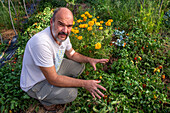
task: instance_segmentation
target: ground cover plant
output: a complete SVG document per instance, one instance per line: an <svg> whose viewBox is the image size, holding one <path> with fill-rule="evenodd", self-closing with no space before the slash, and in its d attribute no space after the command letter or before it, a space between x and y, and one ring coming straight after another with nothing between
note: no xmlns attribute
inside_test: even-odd
<svg viewBox="0 0 170 113"><path fill-rule="evenodd" d="M82 8L77 9L81 13L76 13L74 24L70 38L75 50L85 55L95 58L108 58L109 62L103 65L101 64L97 64L97 70L93 72L93 68L88 64L86 64L86 68L80 79L90 79L101 80L101 85L105 87L108 91L104 92L105 96L100 100L91 98L93 97L85 89L79 88L78 98L71 103L67 104L65 113L76 112L96 112L100 113L125 112L170 112L169 103L169 85L168 87L169 79L169 58L170 53L168 52L169 42L167 13L169 9L166 9L168 2L164 1L159 14L159 11L161 0L145 2L133 1L126 3L123 1L117 0L113 1L111 0L107 2L104 0L99 2L95 0L92 3L87 1L90 9L87 10ZM6 113L10 112L25 112L31 104L36 105L38 102L30 97L19 88L19 79L21 71L22 57L24 53L24 49L27 41L36 33L49 26L51 16L52 16L54 10L51 6L46 8L41 12L37 13L31 20L29 27L21 34L19 35L17 52L10 61L8 61L4 67L0 69L0 78L1 76L0 87L1 93L0 99L1 111ZM132 6L135 10L129 11L128 6ZM40 106L36 106L35 112L39 111ZM70 7L73 11L76 7L76 0L74 9L71 4ZM95 9L94 3L98 4ZM156 11L152 9L155 6ZM4 48L4 44L0 46ZM121 6L124 10L120 9ZM90 4L94 4L91 7ZM100 8L99 6L105 6Z"/></svg>

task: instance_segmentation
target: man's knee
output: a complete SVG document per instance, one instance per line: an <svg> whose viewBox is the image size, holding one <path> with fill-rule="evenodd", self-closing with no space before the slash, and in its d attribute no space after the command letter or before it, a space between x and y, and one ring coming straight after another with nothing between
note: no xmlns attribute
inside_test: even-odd
<svg viewBox="0 0 170 113"><path fill-rule="evenodd" d="M77 96L78 91L77 88L70 88L68 95L68 98L65 98L65 100L71 102L75 100Z"/></svg>

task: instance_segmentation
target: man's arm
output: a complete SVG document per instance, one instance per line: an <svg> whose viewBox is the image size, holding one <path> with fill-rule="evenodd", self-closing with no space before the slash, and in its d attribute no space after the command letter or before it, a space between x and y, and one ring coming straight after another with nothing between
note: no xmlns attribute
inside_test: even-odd
<svg viewBox="0 0 170 113"><path fill-rule="evenodd" d="M108 59L96 59L88 57L78 53L77 51L76 53L72 47L70 50L65 52L68 58L73 60L77 62L88 63L90 63L93 67L95 71L96 69L96 64L99 63L105 63L109 61Z"/></svg>
<svg viewBox="0 0 170 113"><path fill-rule="evenodd" d="M102 98L98 95L101 95L103 98L104 94L101 92L99 92L101 91L97 89L99 88L103 90L107 90L105 88L98 84L99 82L100 84L100 81L90 80L85 80L77 79L61 75L58 75L56 72L55 66L51 66L53 67L40 67L41 70L49 83L55 86L60 87L83 87L91 93L94 98L95 98L96 95L99 99Z"/></svg>

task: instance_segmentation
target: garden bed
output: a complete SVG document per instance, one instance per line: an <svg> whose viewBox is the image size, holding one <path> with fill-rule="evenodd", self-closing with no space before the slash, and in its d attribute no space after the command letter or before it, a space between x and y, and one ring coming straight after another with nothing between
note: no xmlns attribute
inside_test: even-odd
<svg viewBox="0 0 170 113"><path fill-rule="evenodd" d="M161 3L161 0L155 1L148 1L143 3L139 0L130 0L127 2L117 0L115 1L106 0L98 1L96 0L88 2L81 0L77 3L69 2L63 6L68 6L75 14L74 24L70 38L74 49L78 52L84 55L95 58L108 58L109 62L105 64L96 64L97 70L96 72L89 64L86 64L86 68L82 75L78 78L87 80L91 79L96 80L101 80L100 85L104 86L107 90L106 92L102 92L106 95L101 100L97 99L93 99L89 92L82 88L79 88L78 96L75 101L68 103L65 112L101 112L99 113L108 112L141 112L139 113L148 112L168 112L170 108L170 97L169 93L170 89L169 82L170 82L169 65L169 35L168 20L163 18L167 11L168 2ZM48 26L54 10L51 3L58 2L58 1L47 2L47 0L44 6L40 3L44 9L30 18L28 23L24 24L24 26L29 26L20 34L19 32L18 44L18 48L15 55L8 61L4 67L0 69L0 77L2 78L0 82L1 97L0 98L1 112L44 112L44 109L37 100L31 98L21 90L19 84L23 56L26 43L34 34L42 30ZM15 34L10 29L10 31L2 33L4 39L11 39ZM161 11L159 5L162 4Z"/></svg>

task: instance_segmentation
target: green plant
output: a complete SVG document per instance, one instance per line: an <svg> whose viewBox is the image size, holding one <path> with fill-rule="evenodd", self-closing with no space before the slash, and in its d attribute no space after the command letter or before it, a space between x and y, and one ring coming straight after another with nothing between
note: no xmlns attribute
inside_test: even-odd
<svg viewBox="0 0 170 113"><path fill-rule="evenodd" d="M154 11L153 8L158 9L160 1L152 1L140 3L140 0L135 1L131 0L127 3L121 0L109 1L109 10L111 15L108 16L106 10L106 6L97 10L95 10L103 5L95 0L89 2L89 4L95 3L99 7L95 8L93 4L92 9L88 9L89 14L87 12L82 15L83 9L79 8L81 14L77 14L75 18L75 24L72 30L70 37L73 47L77 51L85 55L95 58L109 58L109 62L105 64L96 64L97 70L93 72L93 68L90 64L86 64L86 68L82 75L78 78L87 80L91 79L96 80L101 80L100 85L104 86L107 90L106 92L102 91L105 95L101 100L93 99L90 93L83 88L79 88L78 97L72 103L68 103L65 112L96 112L100 113L109 112L139 112L143 113L148 112L159 112L164 113L169 112L169 98L167 94L169 87L166 81L169 77L169 56L170 54L168 50L169 46L169 40L168 31L166 34L167 28L163 28L162 17L163 13L160 13L159 16L155 16L158 10ZM0 69L0 77L2 78L0 82L1 94L0 98L1 112L25 112L29 105L37 102L24 93L19 87L19 78L21 69L22 57L24 53L24 49L27 41L36 33L49 26L49 22L53 12L53 9L46 7L43 12L36 14L28 28L23 34L19 36L18 42L19 47L16 54L4 67ZM95 44L100 42L99 46L95 50ZM162 12L164 12L165 5L163 3L162 8ZM110 17L113 17L113 22L109 27L111 21ZM97 24L103 20L103 24ZM99 31L99 27L103 27L103 29ZM101 3L107 4L106 0ZM92 28L88 28L91 24ZM145 21L145 16L148 21ZM152 23L154 25L149 27ZM5 45L1 45L3 48ZM37 112L38 106L35 112ZM99 16L99 18L95 17Z"/></svg>
<svg viewBox="0 0 170 113"><path fill-rule="evenodd" d="M113 30L112 32L111 27L113 20L111 19L105 22L101 20L99 16L96 17L92 15L87 11L85 13L81 14L81 16L80 18L76 18L74 24L75 24L73 28L72 29L72 33L70 37L73 47L77 51L85 55L90 57L103 58L108 58L110 53L111 50L112 52L112 47L108 48L110 42L112 37L111 37Z"/></svg>

